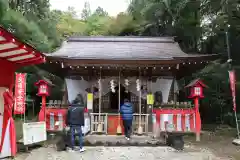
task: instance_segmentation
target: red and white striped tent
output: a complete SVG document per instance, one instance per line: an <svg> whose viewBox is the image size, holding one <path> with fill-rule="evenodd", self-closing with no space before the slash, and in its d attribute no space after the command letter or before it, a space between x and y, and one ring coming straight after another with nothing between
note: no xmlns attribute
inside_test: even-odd
<svg viewBox="0 0 240 160"><path fill-rule="evenodd" d="M43 54L38 51L28 44L24 43L17 39L9 32L7 30L0 26L0 84L0 158L8 157L11 156L15 156L17 151L16 142L16 133L14 123L12 116L13 98L12 94L12 90L14 83L14 77L16 69L21 67L30 65L39 64L45 62L45 58Z"/></svg>

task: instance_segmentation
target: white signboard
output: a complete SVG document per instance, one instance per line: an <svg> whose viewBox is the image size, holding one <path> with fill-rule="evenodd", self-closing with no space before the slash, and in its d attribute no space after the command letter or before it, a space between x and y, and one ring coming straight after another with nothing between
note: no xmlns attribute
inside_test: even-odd
<svg viewBox="0 0 240 160"><path fill-rule="evenodd" d="M87 109L88 109L92 110L93 108L93 94L92 93L88 93L87 98Z"/></svg>
<svg viewBox="0 0 240 160"><path fill-rule="evenodd" d="M82 131L84 135L85 135L90 132L90 118L89 117L85 117L85 125L86 126L82 127Z"/></svg>
<svg viewBox="0 0 240 160"><path fill-rule="evenodd" d="M23 126L23 141L24 145L27 145L36 143L40 142L45 141L47 140L46 125L46 123L44 122L32 122L30 123L24 123Z"/></svg>

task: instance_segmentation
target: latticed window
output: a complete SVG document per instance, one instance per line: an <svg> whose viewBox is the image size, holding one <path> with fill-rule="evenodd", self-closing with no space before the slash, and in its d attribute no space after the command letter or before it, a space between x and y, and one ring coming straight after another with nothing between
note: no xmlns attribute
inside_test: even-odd
<svg viewBox="0 0 240 160"><path fill-rule="evenodd" d="M138 102L138 97L136 95L132 94L131 95L131 101L132 103L137 102Z"/></svg>
<svg viewBox="0 0 240 160"><path fill-rule="evenodd" d="M195 95L200 95L201 93L201 88L199 87L195 87L194 89Z"/></svg>
<svg viewBox="0 0 240 160"><path fill-rule="evenodd" d="M109 93L105 94L107 95L102 96L102 102L109 102Z"/></svg>

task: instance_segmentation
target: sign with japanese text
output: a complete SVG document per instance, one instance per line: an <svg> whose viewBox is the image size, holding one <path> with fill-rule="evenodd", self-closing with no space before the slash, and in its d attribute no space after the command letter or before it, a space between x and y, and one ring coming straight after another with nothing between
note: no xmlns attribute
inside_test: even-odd
<svg viewBox="0 0 240 160"><path fill-rule="evenodd" d="M15 85L15 101L14 110L14 114L24 114L25 112L25 108L26 92L26 73L18 73L16 74Z"/></svg>
<svg viewBox="0 0 240 160"><path fill-rule="evenodd" d="M235 75L235 71L231 70L233 71L229 71L229 75L230 85L232 93L233 103L233 110L236 111L236 91L235 84L236 80Z"/></svg>
<svg viewBox="0 0 240 160"><path fill-rule="evenodd" d="M147 97L147 104L149 105L153 105L154 103L154 98L153 94L148 94Z"/></svg>
<svg viewBox="0 0 240 160"><path fill-rule="evenodd" d="M92 93L88 93L87 96L87 109L88 109L92 110L93 108L93 94Z"/></svg>

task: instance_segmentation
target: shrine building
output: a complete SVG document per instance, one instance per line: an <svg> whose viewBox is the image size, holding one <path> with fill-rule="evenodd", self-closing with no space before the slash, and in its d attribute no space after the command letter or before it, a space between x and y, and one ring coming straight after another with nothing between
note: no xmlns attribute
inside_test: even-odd
<svg viewBox="0 0 240 160"><path fill-rule="evenodd" d="M82 95L85 102L87 105L87 97L88 93L93 93L93 105L90 109L91 113L100 116L100 114L107 114L118 115L119 106L122 104L125 98L129 99L133 103L135 114L151 114L152 108L172 103L176 104L179 100L178 93L180 88L178 84L178 80L195 72L205 67L209 62L218 58L217 55L186 54L180 49L179 44L170 37L103 37L98 37L72 37L62 44L61 48L50 54L47 54L47 62L51 68L51 72L65 79L66 89L65 103L70 103L78 94ZM154 94L154 103L151 107L147 105L147 94ZM183 104L188 105L188 103Z"/></svg>

